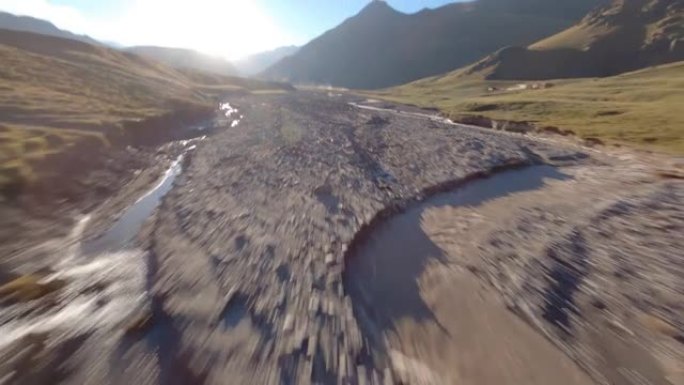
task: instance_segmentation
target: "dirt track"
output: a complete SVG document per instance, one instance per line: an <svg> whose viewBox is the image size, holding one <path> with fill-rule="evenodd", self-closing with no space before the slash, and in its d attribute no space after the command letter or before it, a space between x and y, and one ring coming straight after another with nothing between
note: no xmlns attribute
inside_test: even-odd
<svg viewBox="0 0 684 385"><path fill-rule="evenodd" d="M359 109L348 104L350 97L301 92L278 95L246 96L229 101L245 116L241 123L201 143L141 236L151 319L139 333L111 337L112 350L94 349L90 343L81 343L67 361L74 370L64 381L101 383L224 384L390 383L545 384L561 373L566 384L584 384L605 379L621 385L646 378L651 384L682 383L683 281L681 231L684 226L682 181L662 178L637 158L620 159L570 145L451 125L425 117ZM367 254L367 244L397 212L414 210L423 198L459 186L465 187L487 175L544 163L562 166L563 180L540 181L533 187L464 207L426 205L410 224L412 235L425 237L441 258L417 263L412 259L397 262L386 249ZM362 256L383 269L383 280L352 262ZM406 309L418 303L431 317L419 317Z"/></svg>

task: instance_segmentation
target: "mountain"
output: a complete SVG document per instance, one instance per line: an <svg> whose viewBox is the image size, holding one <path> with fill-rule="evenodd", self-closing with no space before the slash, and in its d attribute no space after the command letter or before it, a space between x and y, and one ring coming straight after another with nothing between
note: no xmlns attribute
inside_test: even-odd
<svg viewBox="0 0 684 385"><path fill-rule="evenodd" d="M434 9L426 9L414 14L406 14L396 11L384 2L376 0L367 5L361 12L302 47L296 54L285 58L266 70L261 75L267 78L303 83L325 84L353 88L380 88L404 83L421 78L449 71L473 62L505 46L512 45L525 45L563 30L576 22L598 5L606 4L606 0L481 0L463 3L453 3Z"/></svg>
<svg viewBox="0 0 684 385"><path fill-rule="evenodd" d="M175 48L152 46L137 46L135 47L126 48L126 51L134 53L143 57L159 61L175 68L184 69L189 69L216 74L228 76L236 75L238 71L231 63L224 59L208 55L189 49Z"/></svg>
<svg viewBox="0 0 684 385"><path fill-rule="evenodd" d="M4 29L11 30L29 32L80 41L91 44L99 44L99 42L85 35L79 35L58 28L53 24L47 21L27 16L20 16L5 12L0 11L0 29Z"/></svg>
<svg viewBox="0 0 684 385"><path fill-rule="evenodd" d="M555 35L527 47L508 47L499 51L467 69L463 74L468 75L477 74L487 79L521 79L538 80L558 78L599 77L609 76L655 65L684 60L684 0L621 0L589 14L577 24Z"/></svg>
<svg viewBox="0 0 684 385"><path fill-rule="evenodd" d="M247 76L251 76L261 72L280 60L297 52L300 47L294 46L284 46L268 51L257 53L235 62L234 63L240 74Z"/></svg>

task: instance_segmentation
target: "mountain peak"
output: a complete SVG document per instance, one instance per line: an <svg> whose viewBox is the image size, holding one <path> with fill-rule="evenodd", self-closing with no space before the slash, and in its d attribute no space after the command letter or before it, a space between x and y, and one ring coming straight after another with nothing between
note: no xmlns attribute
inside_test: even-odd
<svg viewBox="0 0 684 385"><path fill-rule="evenodd" d="M396 13L398 12L383 0L373 0L363 8L360 14L373 13Z"/></svg>
<svg viewBox="0 0 684 385"><path fill-rule="evenodd" d="M379 8L391 8L387 3L385 0L371 0L366 6L365 8L370 8L374 7Z"/></svg>
<svg viewBox="0 0 684 385"><path fill-rule="evenodd" d="M323 84L351 88L383 88L446 72L468 64L482 57L485 52L492 52L509 45L527 45L544 37L558 33L579 20L599 2L610 0L482 0L467 2L456 2L428 11L408 14L394 9L384 1L374 1L366 0L361 11L302 47L297 53L281 60L262 72L262 76L272 79L286 80L304 84ZM510 4L510 6L489 6L488 2ZM539 9L531 5L552 4ZM454 38L460 36L477 36L477 38ZM559 7L567 3L573 6ZM531 4L524 7L518 3ZM494 32L502 30L508 31L504 33Z"/></svg>

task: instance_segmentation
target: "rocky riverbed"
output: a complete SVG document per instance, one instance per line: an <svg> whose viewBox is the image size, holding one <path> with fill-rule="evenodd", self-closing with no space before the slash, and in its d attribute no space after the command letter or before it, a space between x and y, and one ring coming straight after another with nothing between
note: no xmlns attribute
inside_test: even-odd
<svg viewBox="0 0 684 385"><path fill-rule="evenodd" d="M492 384L547 383L562 374L565 383L682 384L684 248L682 244L684 186L669 158L584 148L572 143L455 125L427 113L406 113L360 108L361 100L343 95L299 91L278 95L245 95L229 100L245 118L197 144L167 195L139 233L134 253L118 259L120 265L138 270L136 310L121 324L71 334L47 329L2 348L6 356L24 357L2 363L0 377L11 383L52 383L56 372L63 383L254 384ZM483 183L470 199L438 201L442 191L463 191ZM106 292L117 281L105 281L95 288Z"/></svg>

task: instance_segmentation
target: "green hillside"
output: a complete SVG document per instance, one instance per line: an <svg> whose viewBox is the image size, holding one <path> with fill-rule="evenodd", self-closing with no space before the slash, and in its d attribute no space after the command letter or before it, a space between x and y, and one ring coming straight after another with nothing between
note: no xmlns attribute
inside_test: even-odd
<svg viewBox="0 0 684 385"><path fill-rule="evenodd" d="M368 95L395 101L439 108L445 115L456 118L463 115L481 115L497 119L535 122L541 125L555 126L572 130L582 137L597 137L605 141L678 154L684 154L684 115L681 110L684 105L684 61L605 78L571 79L538 83L533 82L485 80L474 76L466 76L459 72L440 77L430 78ZM530 89L535 85L552 87L543 89Z"/></svg>

